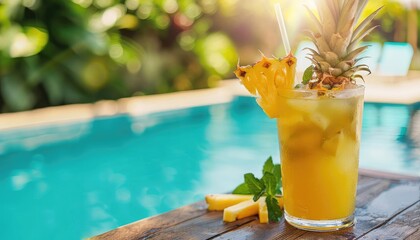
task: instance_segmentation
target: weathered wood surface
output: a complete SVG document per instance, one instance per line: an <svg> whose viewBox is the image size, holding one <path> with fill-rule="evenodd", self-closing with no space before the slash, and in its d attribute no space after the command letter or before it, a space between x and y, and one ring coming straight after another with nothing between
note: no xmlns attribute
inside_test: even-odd
<svg viewBox="0 0 420 240"><path fill-rule="evenodd" d="M402 239L415 240L420 239L420 178L364 170L360 170L357 197L356 217L357 221L354 227L330 233L318 233L303 231L292 227L283 220L279 223L259 224L257 217L250 217L231 223L223 223L222 218L222 212L210 212L206 210L206 204L202 202L195 203L164 214L138 221L94 237L92 239L99 240L166 239L216 239L220 240L267 239L360 239L368 240L379 239Z"/></svg>

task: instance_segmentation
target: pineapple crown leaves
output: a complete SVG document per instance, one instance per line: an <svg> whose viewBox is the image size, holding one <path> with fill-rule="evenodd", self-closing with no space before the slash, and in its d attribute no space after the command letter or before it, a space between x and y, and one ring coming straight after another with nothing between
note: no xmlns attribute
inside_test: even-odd
<svg viewBox="0 0 420 240"><path fill-rule="evenodd" d="M319 19L306 5L305 7L312 21L315 25L315 32L310 32L309 36L314 42L320 52L324 52L334 50L335 53L339 53L337 46L354 46L350 50L354 49L359 41L378 26L367 28L369 24L382 8L382 6L373 12L367 17L355 28L357 21L360 17L362 11L368 0L319 0L317 6L319 15Z"/></svg>
<svg viewBox="0 0 420 240"><path fill-rule="evenodd" d="M306 6L305 7L311 20L314 24L314 31L305 31L306 35L314 42L316 49L309 49L310 53L308 58L313 63L314 69L318 77L327 74L336 77L344 77L351 81L356 78L361 78L359 74L355 74L359 71L366 71L370 73L369 67L365 65L355 65L362 59L357 57L369 46L358 46L360 41L378 26L368 27L370 23L382 8L379 8L370 14L357 25L359 19L363 10L366 5L368 0L318 0L317 7L318 16Z"/></svg>

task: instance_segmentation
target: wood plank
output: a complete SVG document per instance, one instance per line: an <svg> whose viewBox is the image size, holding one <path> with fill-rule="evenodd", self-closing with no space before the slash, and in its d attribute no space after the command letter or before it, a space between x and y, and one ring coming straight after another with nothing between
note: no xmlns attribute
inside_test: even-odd
<svg viewBox="0 0 420 240"><path fill-rule="evenodd" d="M357 188L357 195L358 195L365 191L370 189L372 187L384 181L383 179L378 179L367 177L363 177L359 176L359 178Z"/></svg>
<svg viewBox="0 0 420 240"><path fill-rule="evenodd" d="M330 237L334 239L351 239L357 237L353 232L353 228L334 232L333 236L329 233L312 233L296 229L288 224L283 220L278 224L271 224L267 225L258 223L257 221L244 225L232 232L229 232L214 239L292 239L310 239L319 239L319 237L327 239ZM358 212L362 213L365 205L378 197L383 191L388 189L394 181L386 180L381 180L369 177L361 177L359 180L359 185L363 186L362 190L358 193L357 198L358 204L360 201Z"/></svg>
<svg viewBox="0 0 420 240"><path fill-rule="evenodd" d="M170 227L180 223L206 214L207 212L207 207L206 202L202 201L179 208L164 214L134 222L94 237L89 239L94 240L119 240L140 239L148 236L162 229Z"/></svg>
<svg viewBox="0 0 420 240"><path fill-rule="evenodd" d="M375 179L375 178L370 177L365 175L359 175L358 178L358 186L357 186L358 188L363 185Z"/></svg>
<svg viewBox="0 0 420 240"><path fill-rule="evenodd" d="M313 233L299 230L291 226L283 219L279 224L272 224L266 225L255 222L245 225L232 232L227 233L215 239L291 239L300 239L299 236L303 239L319 239L319 237L326 238L330 237L330 233ZM359 179L359 186L363 186L357 196L357 201L368 202L372 200L380 194L384 190L390 186L391 181L387 180L381 180L365 176L364 176ZM354 234L347 229L335 232L334 239L348 239L355 238Z"/></svg>
<svg viewBox="0 0 420 240"><path fill-rule="evenodd" d="M156 240L169 239L174 240L178 239L181 240L188 239L192 240L199 239L210 239L214 237L237 228L240 226L256 220L257 216L250 217L239 220L229 223L223 222L222 217L222 212L209 212L206 214L198 217L181 223L176 225L169 228L162 229L147 236L146 239L151 240Z"/></svg>
<svg viewBox="0 0 420 240"><path fill-rule="evenodd" d="M390 188L391 184L392 184L391 180L380 180L376 179L372 181L373 183L363 189L365 191L362 191L358 193L360 195L356 195L356 207L361 207L365 206L365 205L376 197L382 192Z"/></svg>
<svg viewBox="0 0 420 240"><path fill-rule="evenodd" d="M416 229L418 230L412 234L405 239L406 240L419 240L420 238L420 229Z"/></svg>
<svg viewBox="0 0 420 240"><path fill-rule="evenodd" d="M286 223L283 217L279 223L260 224L258 220L254 221L242 226L234 231L231 231L211 239L218 240L240 240L263 239L283 239L285 240L294 239L304 234L305 231L297 229Z"/></svg>
<svg viewBox="0 0 420 240"><path fill-rule="evenodd" d="M359 175L363 176L367 176L377 178L387 179L396 180L412 180L416 181L420 180L420 176L409 175L403 174L393 173L375 170L359 168Z"/></svg>
<svg viewBox="0 0 420 240"><path fill-rule="evenodd" d="M354 239L361 236L370 231L382 225L402 212L414 204L419 200L420 188L420 182L408 182L402 181L396 184L390 184L388 180L384 183L374 187L369 191L367 191L357 196L357 207L355 212L356 222L355 226L340 231L327 233L320 233L308 232L303 235L299 239Z"/></svg>
<svg viewBox="0 0 420 240"><path fill-rule="evenodd" d="M398 180L391 180L374 176L363 174L359 176L356 215L358 221L355 227L331 233L316 233L299 230L286 223L284 219L280 223L260 224L255 216L232 223L223 223L221 212L207 212L205 202L196 203L155 217L142 220L116 229L98 236L93 239L172 239L354 239L385 224L417 201L419 197L420 181ZM408 238L416 239L418 232L413 232Z"/></svg>
<svg viewBox="0 0 420 240"><path fill-rule="evenodd" d="M409 237L416 233L420 233L420 201L416 201L418 202L388 222L384 225L377 228L367 233L360 238L362 240L391 239L404 239Z"/></svg>

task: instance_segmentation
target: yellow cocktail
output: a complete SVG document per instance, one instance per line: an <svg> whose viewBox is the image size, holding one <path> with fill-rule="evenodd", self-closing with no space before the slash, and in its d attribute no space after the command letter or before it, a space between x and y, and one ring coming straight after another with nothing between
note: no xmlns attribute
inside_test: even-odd
<svg viewBox="0 0 420 240"><path fill-rule="evenodd" d="M273 59L264 57L258 62L251 66L238 67L235 73L250 93L258 96L257 101L266 114L272 118L277 118L281 157L285 218L291 224L301 229L317 231L328 231L347 227L353 225L358 171L358 160L360 140L361 121L363 106L364 87L357 85L353 82L343 83L327 89L321 82L315 85L311 82L293 89L296 59L291 54L281 59Z"/></svg>
<svg viewBox="0 0 420 240"><path fill-rule="evenodd" d="M327 231L349 226L353 223L353 214L355 207L356 188L357 184L360 135L364 87L337 91L328 91L321 93L315 90L287 90L281 91L278 103L281 107L278 120L278 130L281 153L283 187L285 216L289 223L298 227L309 230Z"/></svg>

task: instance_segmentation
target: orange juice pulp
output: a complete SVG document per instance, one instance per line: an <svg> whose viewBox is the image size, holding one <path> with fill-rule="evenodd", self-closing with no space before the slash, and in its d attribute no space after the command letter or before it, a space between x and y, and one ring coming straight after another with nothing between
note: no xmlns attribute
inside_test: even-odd
<svg viewBox="0 0 420 240"><path fill-rule="evenodd" d="M356 190L358 174L358 166L361 120L363 105L363 95L344 98L317 97L308 99L296 97L289 98L285 97L280 99L282 113L277 122L281 151L281 155L284 203L285 210L290 216L310 220L331 220L349 217L353 214L355 207Z"/></svg>

